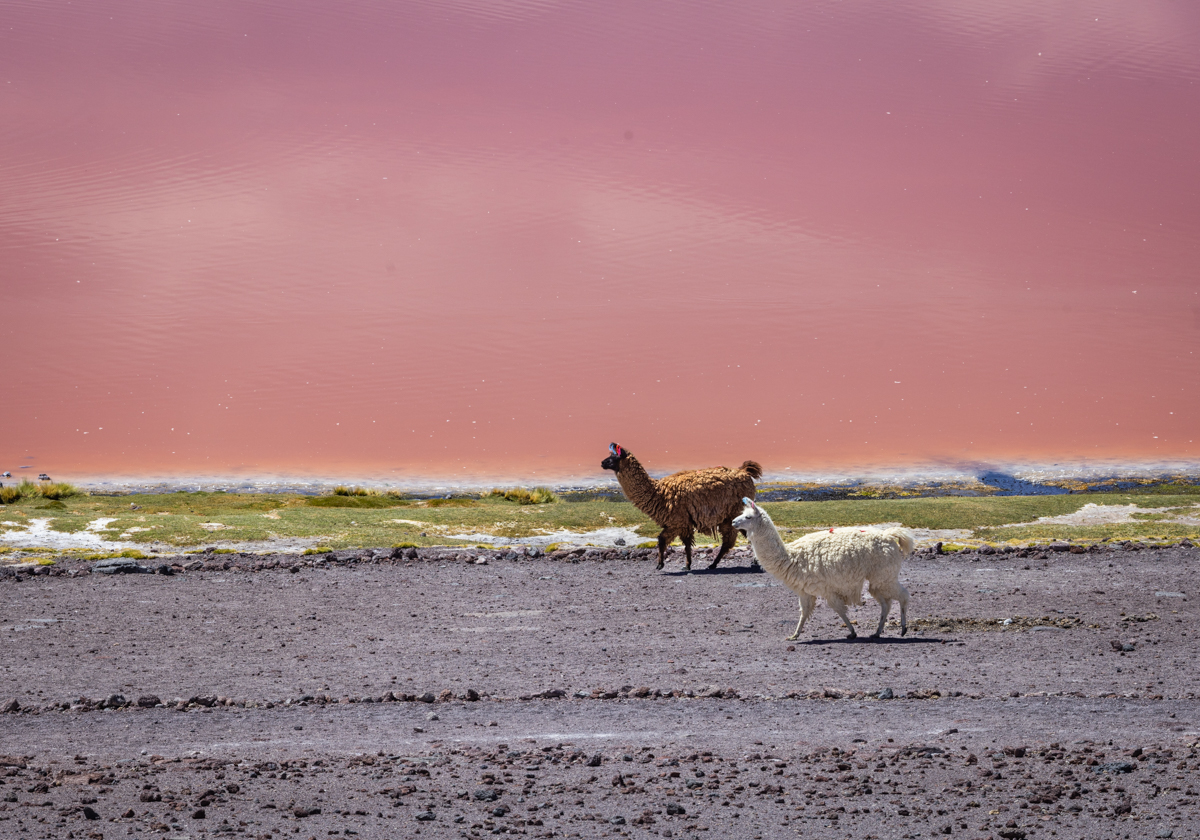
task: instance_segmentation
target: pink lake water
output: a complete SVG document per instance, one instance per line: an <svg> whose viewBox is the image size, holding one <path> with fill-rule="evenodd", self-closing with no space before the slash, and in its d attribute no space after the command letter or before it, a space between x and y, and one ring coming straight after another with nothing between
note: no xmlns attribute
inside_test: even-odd
<svg viewBox="0 0 1200 840"><path fill-rule="evenodd" d="M384 479L597 476L609 441L621 442L654 470L759 460L770 474L996 465L1198 463L1200 455L1200 5L1180 2L756 2L221 2L0 0L0 467L20 476L362 475Z"/></svg>

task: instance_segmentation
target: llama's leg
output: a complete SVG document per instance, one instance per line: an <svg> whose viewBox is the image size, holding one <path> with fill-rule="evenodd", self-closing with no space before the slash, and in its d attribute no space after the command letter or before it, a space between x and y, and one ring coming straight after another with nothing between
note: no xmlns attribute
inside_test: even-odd
<svg viewBox="0 0 1200 840"><path fill-rule="evenodd" d="M901 584L897 583L896 586L898 591L897 593L901 611L901 636L906 635L907 629L907 621L906 617L909 598L909 591Z"/></svg>
<svg viewBox="0 0 1200 840"><path fill-rule="evenodd" d="M896 590L897 584L889 582L872 582L868 582L868 590L872 597L879 603L881 611L880 619L876 630L870 638L880 638L891 608L891 601L899 599L899 594Z"/></svg>
<svg viewBox="0 0 1200 840"><path fill-rule="evenodd" d="M656 570L662 570L664 567L667 545L674 539L674 535L669 535L668 531L664 529L657 538L659 556Z"/></svg>
<svg viewBox="0 0 1200 840"><path fill-rule="evenodd" d="M694 532L689 532L682 535L681 539L684 546L686 562L685 567L686 571L691 571L692 555L692 549L694 538Z"/></svg>
<svg viewBox="0 0 1200 840"><path fill-rule="evenodd" d="M848 638L852 639L857 637L857 632L851 623L847 613L847 604L839 595L829 595L826 599L828 604L839 616L849 630L849 634Z"/></svg>
<svg viewBox="0 0 1200 840"><path fill-rule="evenodd" d="M731 520L720 525L720 531L722 539L720 547L713 561L709 566L710 569L715 568L719 562L734 545L737 538L737 531L733 528Z"/></svg>
<svg viewBox="0 0 1200 840"><path fill-rule="evenodd" d="M805 625L812 614L816 603L816 597L806 594L799 597L799 603L800 615L798 623L794 633L790 636L785 639L791 641L797 640Z"/></svg>

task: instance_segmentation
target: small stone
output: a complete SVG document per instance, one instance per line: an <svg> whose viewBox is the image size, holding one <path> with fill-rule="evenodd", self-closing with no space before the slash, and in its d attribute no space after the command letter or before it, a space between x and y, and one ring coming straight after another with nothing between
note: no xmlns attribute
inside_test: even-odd
<svg viewBox="0 0 1200 840"><path fill-rule="evenodd" d="M613 816L609 821L610 824L617 825L625 825L626 821L625 817L621 816Z"/></svg>
<svg viewBox="0 0 1200 840"><path fill-rule="evenodd" d="M137 706L143 708L152 708L160 704L161 702L160 698L154 695L145 695L138 698L136 702Z"/></svg>
<svg viewBox="0 0 1200 840"><path fill-rule="evenodd" d="M438 715L434 712L430 712L425 715L425 719L429 721L436 721L440 719Z"/></svg>
<svg viewBox="0 0 1200 840"><path fill-rule="evenodd" d="M100 816L94 809L89 806L83 806L82 812L85 818L89 820L99 820Z"/></svg>
<svg viewBox="0 0 1200 840"><path fill-rule="evenodd" d="M125 811L122 815L122 818L127 819L131 819L136 816L136 812L131 808Z"/></svg>
<svg viewBox="0 0 1200 840"><path fill-rule="evenodd" d="M21 707L17 699L12 698L0 706L0 713L15 713L19 711Z"/></svg>
<svg viewBox="0 0 1200 840"><path fill-rule="evenodd" d="M669 803L666 807L666 814L675 816L687 814L685 808L681 805L677 803Z"/></svg>
<svg viewBox="0 0 1200 840"><path fill-rule="evenodd" d="M430 692L425 692L416 698L419 702L430 703L434 703L437 698Z"/></svg>
<svg viewBox="0 0 1200 840"><path fill-rule="evenodd" d="M480 557L474 560L474 565L488 565L488 561L486 557Z"/></svg>
<svg viewBox="0 0 1200 840"><path fill-rule="evenodd" d="M453 692L449 689L445 689L439 693L438 698L438 702L449 702L453 700L454 696Z"/></svg>
<svg viewBox="0 0 1200 840"><path fill-rule="evenodd" d="M292 811L293 815L298 818L303 818L315 815L322 813L320 807L311 807L297 806Z"/></svg>
<svg viewBox="0 0 1200 840"><path fill-rule="evenodd" d="M472 688L468 688L465 693L465 699L472 702L477 701L481 698L478 691Z"/></svg>
<svg viewBox="0 0 1200 840"><path fill-rule="evenodd" d="M602 762L602 755L598 753L592 756L587 763L587 767L597 767L601 766Z"/></svg>
<svg viewBox="0 0 1200 840"><path fill-rule="evenodd" d="M206 818L206 812L204 808L199 808L192 812L191 818L197 820Z"/></svg>
<svg viewBox="0 0 1200 840"><path fill-rule="evenodd" d="M427 811L420 813L416 814L414 818L418 821L432 821L436 819L436 814L432 811Z"/></svg>
<svg viewBox="0 0 1200 840"><path fill-rule="evenodd" d="M1173 837L1173 830L1168 828L1167 829L1163 829L1157 832L1155 836L1164 840Z"/></svg>
<svg viewBox="0 0 1200 840"><path fill-rule="evenodd" d="M499 798L499 793L497 790L490 788L482 788L474 791L472 795L475 800L487 802L494 801Z"/></svg>
<svg viewBox="0 0 1200 840"><path fill-rule="evenodd" d="M504 817L510 810L505 806L501 805L492 810L492 815L496 817Z"/></svg>
<svg viewBox="0 0 1200 840"><path fill-rule="evenodd" d="M877 699L882 700L889 700L894 699L894 691L890 688L885 688L880 691L876 694Z"/></svg>

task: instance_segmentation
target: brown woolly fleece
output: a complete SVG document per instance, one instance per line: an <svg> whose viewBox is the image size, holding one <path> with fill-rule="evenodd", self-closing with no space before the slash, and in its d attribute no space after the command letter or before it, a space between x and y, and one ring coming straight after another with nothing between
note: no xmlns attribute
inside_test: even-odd
<svg viewBox="0 0 1200 840"><path fill-rule="evenodd" d="M658 538L659 560L656 569L663 569L667 546L677 538L682 540L685 550L687 570L691 568L691 551L696 531L715 537L721 534L721 546L709 568L714 568L736 542L737 534L731 521L743 511L742 497L755 498L754 480L761 477L763 468L756 462L747 460L737 469L718 467L678 472L658 480L652 479L634 455L612 443L610 457L602 461L602 467L616 472L619 484L629 501L663 528Z"/></svg>

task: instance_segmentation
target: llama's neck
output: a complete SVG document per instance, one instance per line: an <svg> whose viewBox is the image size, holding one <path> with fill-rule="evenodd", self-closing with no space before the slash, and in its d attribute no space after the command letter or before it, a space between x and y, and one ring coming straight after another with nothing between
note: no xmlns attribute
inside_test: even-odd
<svg viewBox="0 0 1200 840"><path fill-rule="evenodd" d="M774 573L783 568L792 564L784 542L773 522L764 513L762 520L746 531L747 535L758 563L769 572Z"/></svg>
<svg viewBox="0 0 1200 840"><path fill-rule="evenodd" d="M635 457L630 455L622 460L617 476L620 485L625 496L641 511L657 521L659 520L659 514L665 510L665 501L656 481L652 479Z"/></svg>

